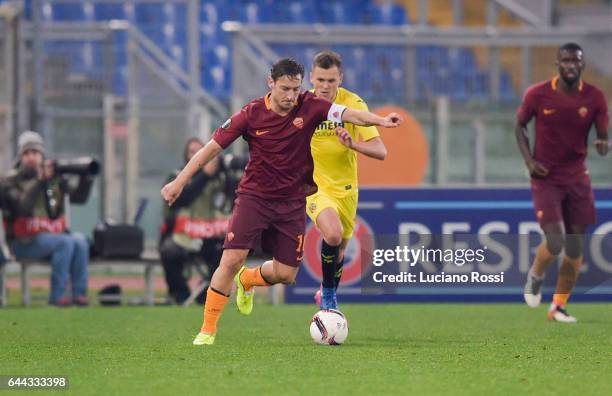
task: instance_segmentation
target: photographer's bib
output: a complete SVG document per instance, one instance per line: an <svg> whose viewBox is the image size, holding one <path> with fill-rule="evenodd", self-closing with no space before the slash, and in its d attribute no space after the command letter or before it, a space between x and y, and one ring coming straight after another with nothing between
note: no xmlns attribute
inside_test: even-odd
<svg viewBox="0 0 612 396"><path fill-rule="evenodd" d="M47 217L17 217L13 222L13 226L12 230L15 237L20 238L31 237L41 233L51 233L56 234L63 233L66 229L66 221L64 215L56 219L51 219Z"/></svg>

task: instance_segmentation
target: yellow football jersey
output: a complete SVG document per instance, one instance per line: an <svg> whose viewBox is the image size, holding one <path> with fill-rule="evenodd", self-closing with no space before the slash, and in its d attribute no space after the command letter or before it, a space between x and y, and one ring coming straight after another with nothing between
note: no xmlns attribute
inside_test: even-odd
<svg viewBox="0 0 612 396"><path fill-rule="evenodd" d="M349 131L354 141L367 141L380 135L376 127L364 127L344 122L340 124L330 121L325 121L317 127L311 142L311 151L314 162L314 179L320 189L333 196L342 197L357 192L357 152L342 145L335 133L336 126L342 126ZM352 109L368 110L367 104L356 94L343 88L339 88L334 102Z"/></svg>

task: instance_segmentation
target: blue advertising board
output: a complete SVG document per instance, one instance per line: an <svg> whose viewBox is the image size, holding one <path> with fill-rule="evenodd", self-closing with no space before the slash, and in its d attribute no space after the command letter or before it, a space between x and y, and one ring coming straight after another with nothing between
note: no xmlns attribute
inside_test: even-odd
<svg viewBox="0 0 612 396"><path fill-rule="evenodd" d="M526 189L361 189L356 230L347 248L342 282L338 291L340 302L464 301L522 301L522 286L538 245L543 239L534 213L530 190ZM414 267L395 258L383 266L374 265L373 255L387 251L409 247L413 249L439 247L450 237L455 248L462 243L465 247L484 248L487 258L461 267L445 265L441 273L490 274L501 274L504 281L478 284L467 283L427 284L420 282L402 282L383 285L377 283L384 274L393 273L399 274L436 272L432 263L414 263ZM595 189L598 222L589 229L585 244L584 261L576 288L572 294L572 301L612 301L612 189ZM319 251L321 238L315 226L308 224L304 260L295 285L287 287L285 298L287 303L310 303L321 282L321 269ZM547 274L544 293L550 295L554 289L557 269L552 265Z"/></svg>

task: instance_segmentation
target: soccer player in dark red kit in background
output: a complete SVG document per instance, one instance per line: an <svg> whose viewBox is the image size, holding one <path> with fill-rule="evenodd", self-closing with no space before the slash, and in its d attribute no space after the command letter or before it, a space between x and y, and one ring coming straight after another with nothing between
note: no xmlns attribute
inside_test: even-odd
<svg viewBox="0 0 612 396"><path fill-rule="evenodd" d="M594 197L585 161L588 147L587 138L593 124L597 133L595 148L600 155L606 155L609 149L608 138L609 115L604 93L598 88L583 81L580 76L585 67L583 49L575 43L568 43L559 48L557 57L558 75L551 80L535 84L526 91L517 116L516 136L518 145L531 177L532 194L536 216L545 235L545 240L538 248L534 262L528 274L524 292L525 301L531 307L537 307L541 300L541 290L547 267L557 259L563 249L565 250L552 303L548 313L548 319L572 324L577 319L566 312L566 305L570 294L575 284L583 258L584 235L588 226L594 224L596 219ZM526 128L532 117L536 117L534 150L531 154Z"/></svg>
<svg viewBox="0 0 612 396"><path fill-rule="evenodd" d="M189 162L173 182L166 185L160 193L170 205L180 194L183 187L195 172L241 136L248 142L250 159L237 190L237 195L220 264L212 277L205 304L203 325L193 345L209 345L214 343L218 320L229 298L233 279L237 287L237 305L241 313L250 315L253 305L253 287L293 282L301 261L304 243L306 196L316 191L313 175L314 166L310 148L310 142L316 128L322 121L347 122L359 125L377 125L385 127L397 127L403 120L395 113L381 117L367 111L350 109L320 98L310 92L300 92L305 69L293 59L282 59L273 65L268 81L270 93L249 103L217 129L212 138ZM246 269L243 264L260 234L264 250L272 254L273 259L256 268Z"/></svg>

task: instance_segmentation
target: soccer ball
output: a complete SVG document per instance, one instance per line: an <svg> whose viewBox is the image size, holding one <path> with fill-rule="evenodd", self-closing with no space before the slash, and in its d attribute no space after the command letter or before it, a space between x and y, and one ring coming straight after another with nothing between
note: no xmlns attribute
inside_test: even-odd
<svg viewBox="0 0 612 396"><path fill-rule="evenodd" d="M348 335L348 323L344 315L339 310L327 309L317 312L312 318L310 326L310 333L313 340L317 343L323 345L340 345L345 341Z"/></svg>

